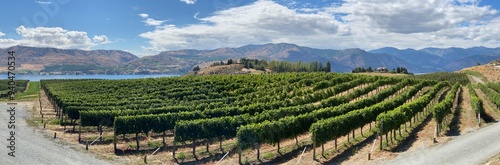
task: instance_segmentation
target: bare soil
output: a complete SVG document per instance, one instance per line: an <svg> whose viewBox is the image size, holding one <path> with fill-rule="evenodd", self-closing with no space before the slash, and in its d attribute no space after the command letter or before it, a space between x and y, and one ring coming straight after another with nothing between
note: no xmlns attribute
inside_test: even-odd
<svg viewBox="0 0 500 165"><path fill-rule="evenodd" d="M499 154L492 158L488 161L485 163L482 164L487 165L500 165L500 152Z"/></svg>
<svg viewBox="0 0 500 165"><path fill-rule="evenodd" d="M482 66L476 66L462 69L462 71L468 70L471 71L475 71L480 73L490 82L500 82L500 66L484 65L480 65Z"/></svg>

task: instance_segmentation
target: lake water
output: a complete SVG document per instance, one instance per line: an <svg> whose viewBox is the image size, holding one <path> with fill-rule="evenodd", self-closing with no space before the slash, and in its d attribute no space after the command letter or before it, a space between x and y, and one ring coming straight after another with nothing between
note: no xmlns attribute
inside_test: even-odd
<svg viewBox="0 0 500 165"><path fill-rule="evenodd" d="M167 74L163 74L159 75L16 75L15 79L20 80L40 81L42 79L132 79L147 78L168 77L179 76L181 75ZM7 79L7 74L0 74L0 79Z"/></svg>

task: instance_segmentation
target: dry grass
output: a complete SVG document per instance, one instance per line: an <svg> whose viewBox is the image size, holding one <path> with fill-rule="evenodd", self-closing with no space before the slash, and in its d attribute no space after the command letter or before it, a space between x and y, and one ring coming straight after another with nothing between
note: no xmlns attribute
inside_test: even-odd
<svg viewBox="0 0 500 165"><path fill-rule="evenodd" d="M500 152L499 154L495 156L485 163L483 164L486 165L500 165Z"/></svg>
<svg viewBox="0 0 500 165"><path fill-rule="evenodd" d="M202 68L202 69L196 73L199 75L206 75L223 74L233 74L241 72L241 71L243 68L244 67L240 64L234 64L230 65L225 65Z"/></svg>
<svg viewBox="0 0 500 165"><path fill-rule="evenodd" d="M16 70L27 70L40 71L44 69L44 66L41 64L21 64L21 66L16 68ZM0 71L7 71L7 67L2 67L1 69L0 67Z"/></svg>
<svg viewBox="0 0 500 165"><path fill-rule="evenodd" d="M469 71L478 72L482 74L489 82L500 82L500 69L498 66L494 66L482 65L480 66L476 66L468 68L465 68L461 71Z"/></svg>

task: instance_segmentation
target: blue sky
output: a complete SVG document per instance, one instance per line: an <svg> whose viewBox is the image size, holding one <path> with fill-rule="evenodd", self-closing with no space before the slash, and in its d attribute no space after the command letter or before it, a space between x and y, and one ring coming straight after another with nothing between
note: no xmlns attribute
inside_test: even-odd
<svg viewBox="0 0 500 165"><path fill-rule="evenodd" d="M18 45L72 49L114 49L125 50L140 56L157 54L162 51L184 49L212 49L224 47L237 47L249 44L282 43L283 42L318 48L340 49L351 48L373 49L390 46L399 48L450 47L471 47L475 46L498 47L500 43L500 19L499 15L500 1L494 0L372 0L317 0L313 1L285 0L17 0L0 2L2 7L0 18L0 48Z"/></svg>

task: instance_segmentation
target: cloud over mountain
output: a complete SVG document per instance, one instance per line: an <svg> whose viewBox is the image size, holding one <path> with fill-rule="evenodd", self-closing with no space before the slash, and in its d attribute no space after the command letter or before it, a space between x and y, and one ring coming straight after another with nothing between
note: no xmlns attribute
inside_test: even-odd
<svg viewBox="0 0 500 165"><path fill-rule="evenodd" d="M83 49L87 50L94 46L101 44L110 43L105 35L98 35L94 36L93 41L89 38L87 33L82 31L72 31L66 30L60 27L39 27L33 28L20 26L15 30L20 37L20 39L10 39L12 38L4 39L0 38L0 47L7 47L17 45L31 46L38 47L50 47L66 49Z"/></svg>
<svg viewBox="0 0 500 165"><path fill-rule="evenodd" d="M351 48L374 49L389 46L400 48L451 47L490 46L494 47L500 44L498 27L500 20L498 16L498 11L490 6L480 6L479 1L469 0L425 0L421 1L401 0L344 0L340 2L326 2L322 5L314 5L305 2L281 0L259 0L251 4L230 8L224 8L206 16L195 15L199 22L181 26L172 24L160 26L153 30L139 35L148 40L149 45L143 47L144 50L157 53L161 51L193 48L194 49L210 49L222 47L235 47L250 44L276 43L285 42L314 47L340 49Z"/></svg>

